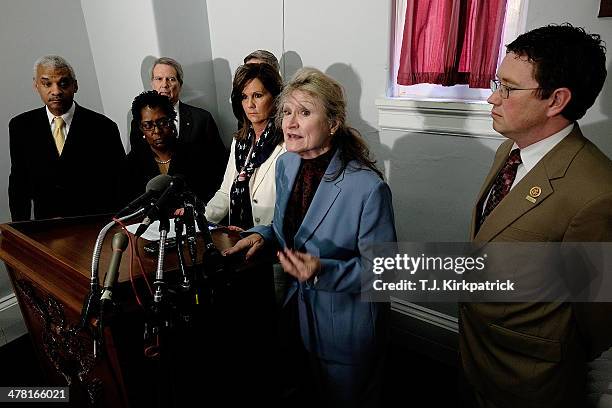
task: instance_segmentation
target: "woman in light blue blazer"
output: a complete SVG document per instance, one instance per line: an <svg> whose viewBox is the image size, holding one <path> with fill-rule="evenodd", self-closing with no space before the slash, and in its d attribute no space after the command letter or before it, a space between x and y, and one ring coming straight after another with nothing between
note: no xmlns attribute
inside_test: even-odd
<svg viewBox="0 0 612 408"><path fill-rule="evenodd" d="M305 392L325 405L348 406L378 406L382 379L382 364L386 340L386 317L388 304L362 301L362 253L371 244L396 241L391 193L380 172L369 157L369 150L358 132L346 125L346 107L342 87L334 80L316 69L304 68L297 72L280 95L277 120L282 126L287 152L276 161L276 199L273 222L267 226L257 226L247 231L248 235L226 252L230 254L247 249L247 259L265 245L276 245L281 265L293 280L285 301L285 307L296 312L302 345L311 371L312 387Z"/></svg>

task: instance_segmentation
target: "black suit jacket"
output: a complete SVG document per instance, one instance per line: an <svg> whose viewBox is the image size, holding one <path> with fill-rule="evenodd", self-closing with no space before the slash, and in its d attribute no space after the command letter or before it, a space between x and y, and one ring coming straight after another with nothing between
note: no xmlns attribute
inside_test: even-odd
<svg viewBox="0 0 612 408"><path fill-rule="evenodd" d="M11 170L9 178L9 205L13 221L30 219L33 203L35 220L63 216L73 216L114 212L121 203L119 193L119 180L125 168L125 153L117 126L113 121L103 115L77 105L61 157L57 152L45 107L23 113L13 118L9 123Z"/></svg>
<svg viewBox="0 0 612 408"><path fill-rule="evenodd" d="M185 181L186 189L196 194L202 201L207 202L215 193L220 185L224 169L215 164L215 160L208 160L200 149L194 149L194 145L188 145L178 140L168 171L168 175L182 175ZM142 140L132 146L131 150L127 156L128 169L126 173L127 177L124 181L126 185L126 203L137 197L145 192L147 181L160 174L159 167L155 161L154 156L148 144Z"/></svg>
<svg viewBox="0 0 612 408"><path fill-rule="evenodd" d="M185 144L202 143L206 146L209 154L225 154L224 159L221 163L221 167L224 168L228 153L220 137L217 126L211 114L205 110L179 101L180 126L178 139Z"/></svg>

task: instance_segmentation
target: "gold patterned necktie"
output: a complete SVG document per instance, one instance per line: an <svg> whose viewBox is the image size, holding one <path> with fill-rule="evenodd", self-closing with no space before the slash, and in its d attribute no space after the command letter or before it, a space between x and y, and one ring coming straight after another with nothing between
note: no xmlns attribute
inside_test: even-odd
<svg viewBox="0 0 612 408"><path fill-rule="evenodd" d="M62 117L54 117L55 128L53 134L53 135L58 153L61 155L64 145L65 141L64 126L65 123Z"/></svg>

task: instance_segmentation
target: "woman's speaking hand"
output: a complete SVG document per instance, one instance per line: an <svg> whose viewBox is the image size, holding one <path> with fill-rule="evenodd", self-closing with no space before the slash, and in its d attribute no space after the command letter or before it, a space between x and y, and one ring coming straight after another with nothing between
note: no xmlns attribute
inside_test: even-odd
<svg viewBox="0 0 612 408"><path fill-rule="evenodd" d="M278 256L281 264L285 272L286 272L293 276L301 282L303 282L317 275L320 270L321 266L319 258L307 253L291 250L286 248L283 250L278 252Z"/></svg>
<svg viewBox="0 0 612 408"><path fill-rule="evenodd" d="M264 240L263 236L257 233L253 233L242 239L237 242L234 246L223 251L223 255L227 256L248 249L244 259L248 260L251 257L264 246Z"/></svg>

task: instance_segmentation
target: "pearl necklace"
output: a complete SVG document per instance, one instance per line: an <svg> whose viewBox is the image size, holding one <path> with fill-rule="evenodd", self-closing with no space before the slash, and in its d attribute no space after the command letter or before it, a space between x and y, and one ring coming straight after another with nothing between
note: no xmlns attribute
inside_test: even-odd
<svg viewBox="0 0 612 408"><path fill-rule="evenodd" d="M156 157L155 160L158 164L168 164L171 160L173 158L170 158L166 160L158 160Z"/></svg>

